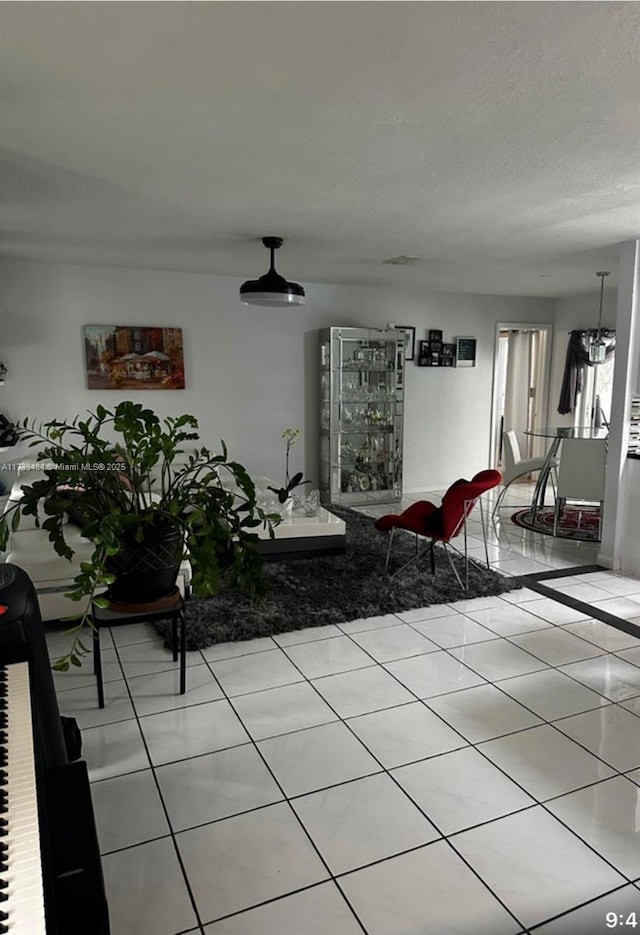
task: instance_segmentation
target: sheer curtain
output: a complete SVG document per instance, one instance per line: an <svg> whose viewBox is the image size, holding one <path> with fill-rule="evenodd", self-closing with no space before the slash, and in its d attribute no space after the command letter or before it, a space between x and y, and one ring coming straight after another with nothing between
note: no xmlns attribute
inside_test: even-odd
<svg viewBox="0 0 640 935"><path fill-rule="evenodd" d="M504 431L515 430L522 457L529 457L530 437L524 434L529 425L532 351L532 333L527 331L510 331L508 342L507 374L504 407Z"/></svg>

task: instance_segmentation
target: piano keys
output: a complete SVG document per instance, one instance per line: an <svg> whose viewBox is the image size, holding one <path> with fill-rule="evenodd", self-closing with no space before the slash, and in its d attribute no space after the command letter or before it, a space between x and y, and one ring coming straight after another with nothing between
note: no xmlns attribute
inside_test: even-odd
<svg viewBox="0 0 640 935"><path fill-rule="evenodd" d="M35 589L25 572L15 566L0 563L0 935L109 935L109 918L86 764L82 759L69 763Z"/></svg>
<svg viewBox="0 0 640 935"><path fill-rule="evenodd" d="M0 801L0 841L2 845L2 854L0 858L0 932L15 935L46 935L40 839L28 663L23 662L0 667L0 748L2 767L0 786L2 794Z"/></svg>

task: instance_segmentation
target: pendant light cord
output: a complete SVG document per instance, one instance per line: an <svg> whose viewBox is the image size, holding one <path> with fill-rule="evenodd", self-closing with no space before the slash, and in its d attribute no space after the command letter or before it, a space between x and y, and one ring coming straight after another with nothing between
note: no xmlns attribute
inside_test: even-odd
<svg viewBox="0 0 640 935"><path fill-rule="evenodd" d="M598 340L600 341L601 337L602 325L603 303L604 285L605 277L609 275L609 271L604 271L600 272L597 272L596 275L601 278L600 301L599 309L598 330Z"/></svg>

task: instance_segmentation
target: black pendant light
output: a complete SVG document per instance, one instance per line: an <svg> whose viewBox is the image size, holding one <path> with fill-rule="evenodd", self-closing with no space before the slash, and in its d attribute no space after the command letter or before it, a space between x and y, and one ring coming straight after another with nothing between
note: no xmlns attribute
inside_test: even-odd
<svg viewBox="0 0 640 935"><path fill-rule="evenodd" d="M274 263L274 252L282 246L284 240L280 237L270 236L262 238L263 245L270 250L271 258L269 271L258 279L245 281L240 288L240 296L243 304L276 307L305 304L305 289L297 283L289 282L277 273Z"/></svg>

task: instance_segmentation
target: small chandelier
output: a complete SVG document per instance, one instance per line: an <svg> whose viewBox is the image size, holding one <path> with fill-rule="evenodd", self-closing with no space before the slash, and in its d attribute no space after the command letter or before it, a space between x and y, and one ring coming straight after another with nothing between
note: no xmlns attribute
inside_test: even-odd
<svg viewBox="0 0 640 935"><path fill-rule="evenodd" d="M257 280L250 280L243 283L240 289L240 298L244 304L253 305L278 307L305 304L305 289L297 283L287 281L277 273L274 263L274 252L282 246L283 238L271 236L262 238L263 245L270 250L271 256L270 270Z"/></svg>
<svg viewBox="0 0 640 935"><path fill-rule="evenodd" d="M597 333L591 333L588 351L589 357L590 364L600 364L605 362L606 354L606 344L602 335L602 322L603 306L604 284L605 277L609 276L609 271L596 272L596 276L600 277L601 281L599 311L598 326Z"/></svg>

